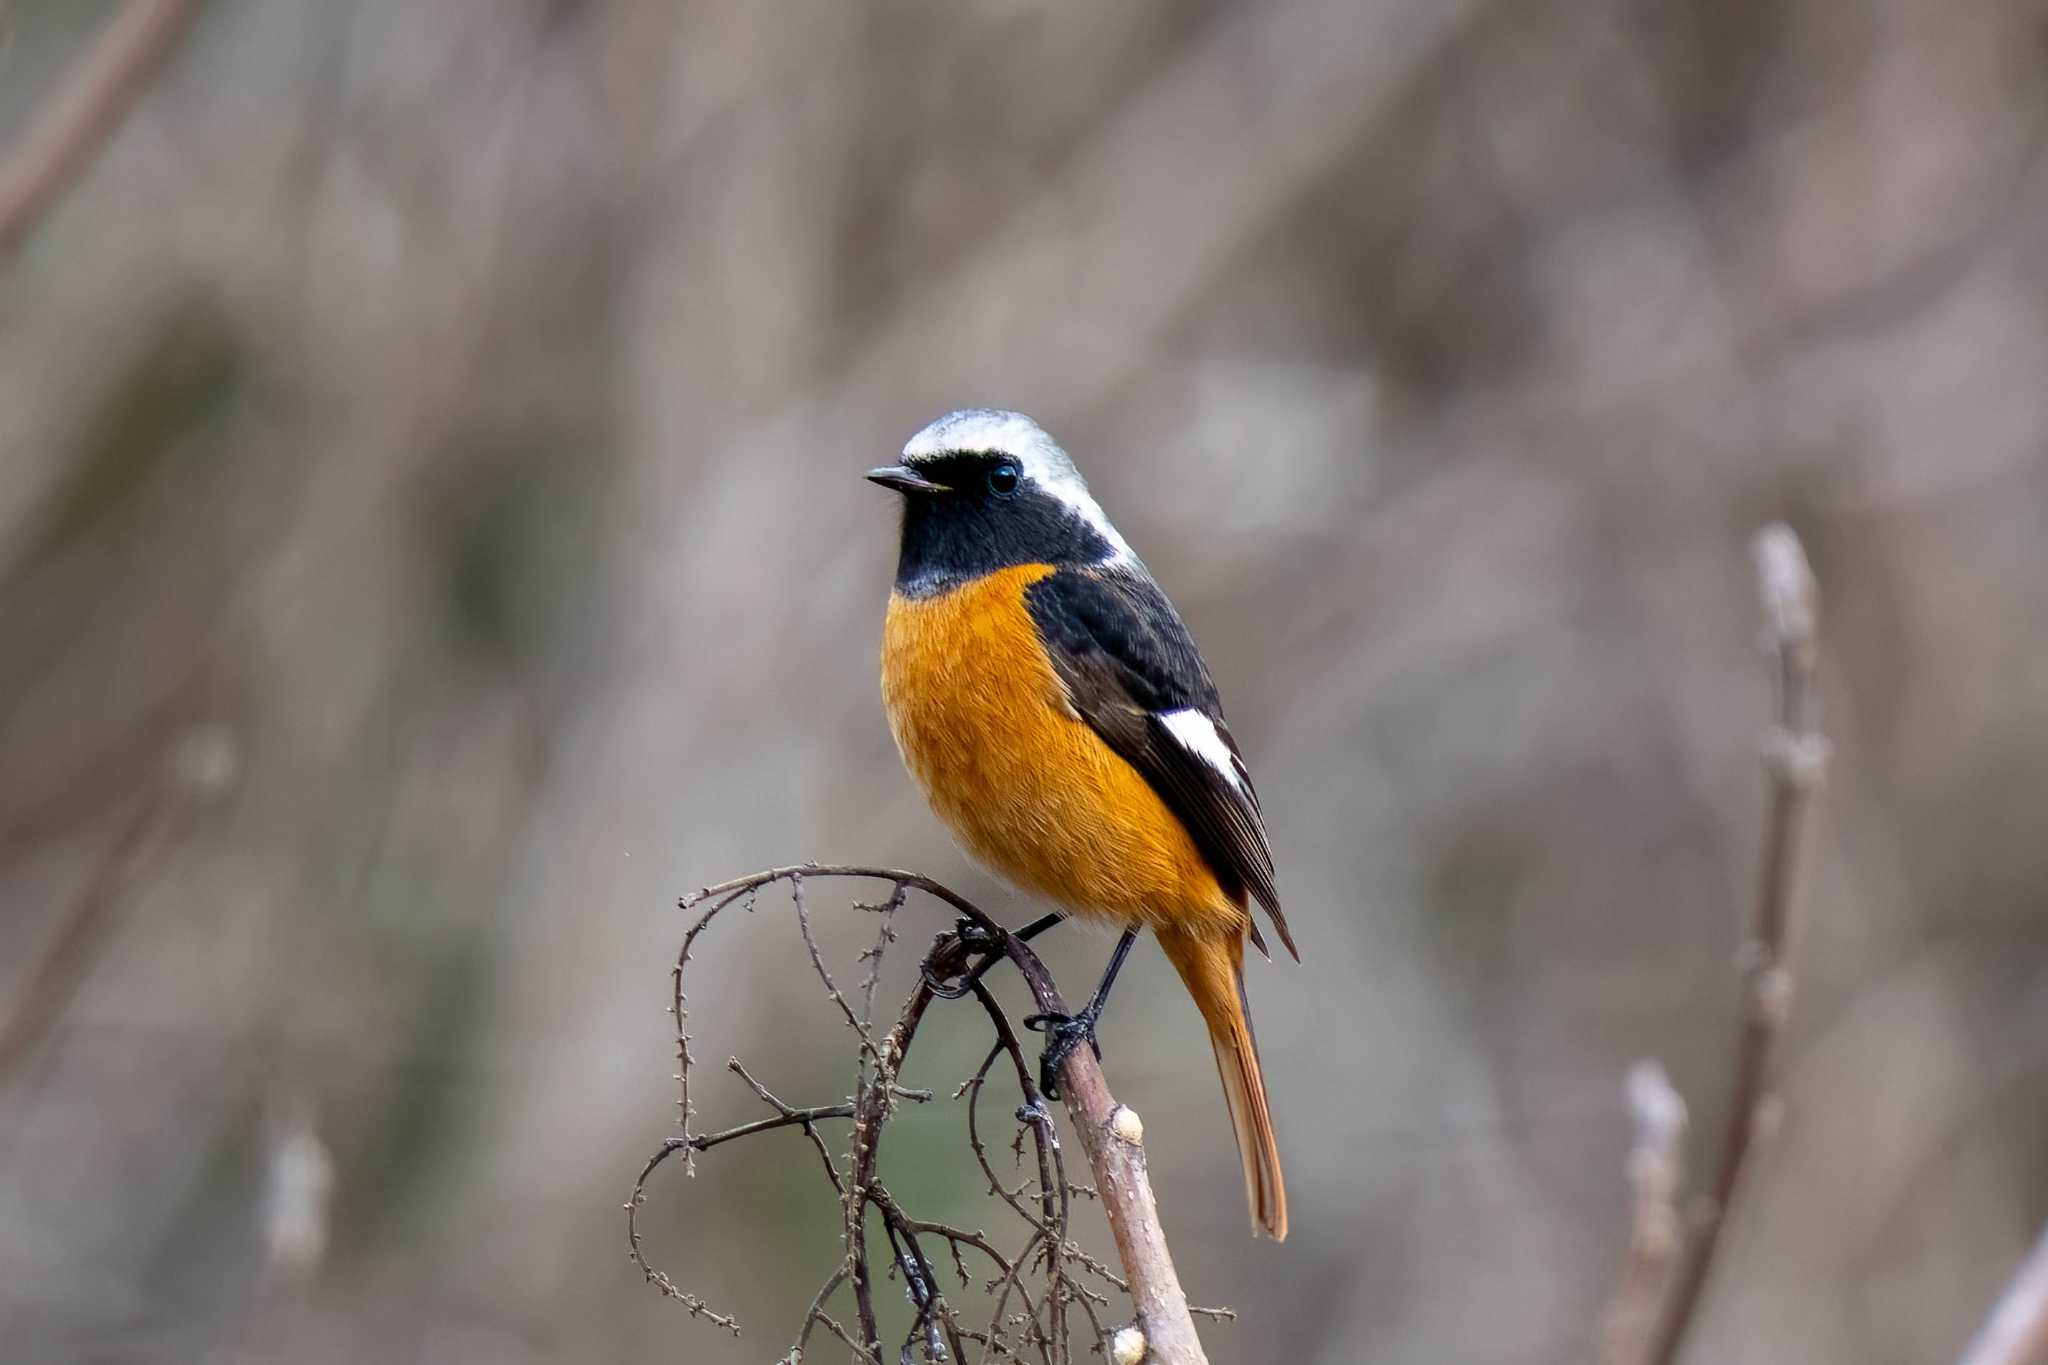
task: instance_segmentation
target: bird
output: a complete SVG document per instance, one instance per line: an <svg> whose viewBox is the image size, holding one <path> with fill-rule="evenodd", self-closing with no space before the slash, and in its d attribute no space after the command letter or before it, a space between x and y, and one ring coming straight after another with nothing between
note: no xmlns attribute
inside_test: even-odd
<svg viewBox="0 0 2048 1365"><path fill-rule="evenodd" d="M1020 932L1027 937L1071 915L1123 928L1095 995L1076 1015L1028 1020L1047 1031L1043 1089L1054 1098L1058 1066L1077 1045L1096 1047L1095 1029L1115 979L1141 930L1149 929L1197 1006L1212 1045L1241 1161L1254 1234L1284 1240L1289 1223L1280 1156L1243 985L1246 941L1271 958L1249 904L1256 902L1289 952L1300 960L1279 901L1260 801L1206 665L1178 611L1087 489L1072 460L1038 423L1018 412L976 407L944 414L909 439L897 464L869 470L864 477L901 495L900 557L882 628L881 687L888 724L904 762L941 820L975 860L1057 909Z"/></svg>

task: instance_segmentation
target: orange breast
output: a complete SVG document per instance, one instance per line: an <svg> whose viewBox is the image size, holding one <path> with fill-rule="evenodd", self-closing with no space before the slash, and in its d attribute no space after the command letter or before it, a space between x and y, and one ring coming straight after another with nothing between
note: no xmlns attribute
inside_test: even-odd
<svg viewBox="0 0 2048 1365"><path fill-rule="evenodd" d="M1009 879L1075 913L1221 933L1241 932L1246 912L1224 893L1180 821L1139 773L1105 744L1069 705L1022 600L1024 588L1055 570L1036 564L1013 567L931 599L892 596L883 633L882 686L889 722L908 769L920 780L934 809L973 855Z"/></svg>

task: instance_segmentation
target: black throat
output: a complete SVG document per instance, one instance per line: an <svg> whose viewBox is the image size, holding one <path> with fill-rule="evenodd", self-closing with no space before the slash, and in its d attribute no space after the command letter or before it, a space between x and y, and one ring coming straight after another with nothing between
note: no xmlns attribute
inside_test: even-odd
<svg viewBox="0 0 2048 1365"><path fill-rule="evenodd" d="M905 496L896 591L908 597L932 597L1007 567L1044 562L1063 568L1100 563L1114 556L1115 547L1073 507L1028 482L1009 498L990 494L978 480L961 478L957 489L936 493L916 493Z"/></svg>

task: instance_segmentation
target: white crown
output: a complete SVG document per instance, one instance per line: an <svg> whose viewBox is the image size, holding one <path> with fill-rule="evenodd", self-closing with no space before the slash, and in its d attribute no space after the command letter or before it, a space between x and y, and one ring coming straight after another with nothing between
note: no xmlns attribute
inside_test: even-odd
<svg viewBox="0 0 2048 1365"><path fill-rule="evenodd" d="M1068 454L1030 417L1019 412L986 408L970 408L947 413L922 429L903 447L902 458L911 466L957 453L985 453L1006 455L1016 460L1025 479L1076 511L1113 548L1112 562L1133 561L1136 557L1091 495Z"/></svg>

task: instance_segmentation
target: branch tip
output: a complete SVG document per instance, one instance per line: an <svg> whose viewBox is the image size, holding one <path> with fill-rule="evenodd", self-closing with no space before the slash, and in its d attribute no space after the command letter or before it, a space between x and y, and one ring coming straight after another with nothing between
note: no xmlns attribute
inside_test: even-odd
<svg viewBox="0 0 2048 1365"><path fill-rule="evenodd" d="M1673 1150L1682 1140L1688 1120L1688 1110L1683 1098L1671 1083L1662 1064L1653 1059L1642 1059L1633 1064L1627 1073L1626 1086L1631 1111L1637 1126L1638 1147L1652 1147L1662 1150Z"/></svg>
<svg viewBox="0 0 2048 1365"><path fill-rule="evenodd" d="M1773 648L1809 644L1816 634L1818 589L1805 552L1797 534L1789 525L1781 522L1765 525L1753 538L1752 551L1766 623Z"/></svg>

